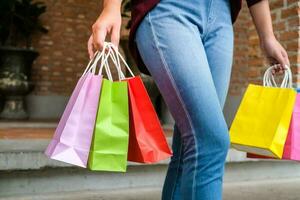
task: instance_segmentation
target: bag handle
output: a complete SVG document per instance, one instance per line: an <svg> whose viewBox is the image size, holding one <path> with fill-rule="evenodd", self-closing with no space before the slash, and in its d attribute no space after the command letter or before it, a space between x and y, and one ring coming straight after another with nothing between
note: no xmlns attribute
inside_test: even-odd
<svg viewBox="0 0 300 200"><path fill-rule="evenodd" d="M104 65L105 70L109 80L112 81L113 81L112 75L110 69L107 59L111 51L112 50L109 50L106 57L104 58L103 56L102 62ZM102 74L102 69L101 67L98 73L98 74Z"/></svg>
<svg viewBox="0 0 300 200"><path fill-rule="evenodd" d="M104 44L103 50L102 50L104 54L104 55L101 60L101 64L98 72L98 75L102 74L103 67L105 70L109 80L112 80L112 76L111 73L107 60L111 52L111 49L108 49L108 51L106 54L107 46Z"/></svg>
<svg viewBox="0 0 300 200"><path fill-rule="evenodd" d="M120 58L124 64L129 71L132 77L134 77L134 75L132 71L121 54L117 49L113 43L109 42L104 42L104 45L102 51L96 51L93 57L89 62L82 76L88 72L89 71L90 71L94 74L96 74L96 71L97 65L100 59L100 65L98 73L98 75L103 73L102 72L104 67L105 70L109 80L113 81L112 75L110 69L108 62L108 58L110 58L113 62L117 70L119 80L125 79L125 76L121 69L121 65Z"/></svg>
<svg viewBox="0 0 300 200"><path fill-rule="evenodd" d="M99 62L100 58L102 58L104 57L105 53L105 49L104 49L100 52L101 51L96 51L93 56L90 60L82 75L81 76L81 77L85 75L87 72L91 72L91 73L95 74L96 66L97 68L97 63ZM102 62L101 61L101 67L103 64L103 62ZM102 59L102 61L104 60Z"/></svg>
<svg viewBox="0 0 300 200"><path fill-rule="evenodd" d="M113 62L116 67L117 65L117 61L112 49L109 43L108 42L104 42L104 44L102 52L103 56L101 58L101 64L99 68L98 75L101 74L102 74L103 68L105 69L107 76L110 81L113 81L112 73L111 72L108 61L109 57ZM121 80L123 78L122 74L118 71L119 80ZM96 67L94 67L93 70L94 73L96 73ZM99 57L101 56L99 55L98 55Z"/></svg>
<svg viewBox="0 0 300 200"><path fill-rule="evenodd" d="M122 71L122 70L119 66L118 68L117 59L116 60L115 56L113 53L110 55L112 60L113 61L115 66L117 70L119 81L125 79L126 78L123 72Z"/></svg>
<svg viewBox="0 0 300 200"><path fill-rule="evenodd" d="M120 77L121 75L122 79L125 79L125 76L121 69L121 65L120 58L121 60L130 73L130 74L133 78L135 76L131 69L124 58L118 50L118 49L114 44L110 42L106 42L108 47L111 49L112 49L111 57L114 62L114 63L117 68L119 75Z"/></svg>
<svg viewBox="0 0 300 200"><path fill-rule="evenodd" d="M96 51L93 56L88 63L87 66L84 71L82 75L81 76L81 77L85 75L88 71L90 71L93 65L96 61L98 58L100 52L98 51Z"/></svg>
<svg viewBox="0 0 300 200"><path fill-rule="evenodd" d="M105 66L106 71L108 75L108 77L112 82L112 78L109 66L107 61L109 57L110 58L115 66L117 70L118 76L119 81L124 79L126 78L124 74L121 69L120 57L132 76L134 76L134 75L130 68L123 57L122 56L114 45L110 42L104 42L104 48L109 50L108 51L106 54L107 55L103 57L102 62ZM100 69L99 74L100 73L102 73ZM102 69L101 67L99 68Z"/></svg>
<svg viewBox="0 0 300 200"><path fill-rule="evenodd" d="M267 69L264 75L264 80L263 78L264 86L274 87L278 87L277 83L276 82L273 73L272 75L272 70L273 70L275 66ZM280 86L282 88L292 87L292 82L291 84L292 79L290 78L291 76L289 69L290 68L286 68L284 75L284 77Z"/></svg>
<svg viewBox="0 0 300 200"><path fill-rule="evenodd" d="M106 72L107 75L109 80L112 81L113 81L112 74L110 70L109 64L108 62L108 58L111 58L112 62L113 60L114 65L117 65L115 56L114 55L111 48L110 47L107 42L105 42L103 47L105 56L103 56L101 60L101 64L98 74L102 74L102 71L103 67L105 68ZM119 72L118 71L119 79L120 81L122 78Z"/></svg>
<svg viewBox="0 0 300 200"><path fill-rule="evenodd" d="M110 57L114 64L117 70L119 80L125 79L125 76L121 69L120 63L118 59L113 51L113 49L111 53L110 56ZM108 48L111 48L112 49L111 47Z"/></svg>
<svg viewBox="0 0 300 200"><path fill-rule="evenodd" d="M104 67L106 71L107 76L111 81L112 79L111 73L108 66L107 59L109 57L111 50L112 49L109 49L105 45L101 52L100 51L96 51L93 58L90 61L88 66L84 72L84 73L82 76L89 71L93 74L96 74L96 71L99 60L100 60L100 65L98 73L98 75L102 74L102 71ZM108 51L108 52L105 51L108 49Z"/></svg>
<svg viewBox="0 0 300 200"><path fill-rule="evenodd" d="M263 79L263 86L274 87L278 87L273 74L272 75L272 70L273 70L280 64L276 64L271 66L265 71ZM280 86L280 88L292 88L292 74L291 70L289 66L285 65L284 76L282 82Z"/></svg>

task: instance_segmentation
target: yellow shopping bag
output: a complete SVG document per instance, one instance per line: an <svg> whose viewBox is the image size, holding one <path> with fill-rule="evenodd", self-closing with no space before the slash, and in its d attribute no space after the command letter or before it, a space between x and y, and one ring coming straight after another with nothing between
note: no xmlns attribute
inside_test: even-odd
<svg viewBox="0 0 300 200"><path fill-rule="evenodd" d="M264 86L250 84L246 91L230 128L230 133L231 145L238 150L278 158L282 158L283 150L287 135L291 117L296 97L296 92L292 87L292 75L289 67L285 70L285 74L281 86L278 88L271 72L275 66L272 66L266 70L264 77Z"/></svg>

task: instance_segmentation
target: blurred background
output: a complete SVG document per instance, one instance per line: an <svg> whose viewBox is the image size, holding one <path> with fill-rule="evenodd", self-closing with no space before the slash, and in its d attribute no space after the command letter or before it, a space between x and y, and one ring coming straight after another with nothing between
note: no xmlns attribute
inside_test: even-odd
<svg viewBox="0 0 300 200"><path fill-rule="evenodd" d="M71 93L88 62L87 41L91 33L91 27L101 11L101 0L44 0L40 2L28 0L0 0L0 153L0 200L9 199L70 199L74 200L85 199L160 199L161 188L167 168L168 160L154 165L142 165L130 163L126 174L119 173L93 172L48 159L43 153L53 134L60 117ZM226 169L224 199L300 199L300 164L295 162L247 159L244 153L231 149L228 155ZM249 83L262 84L262 75L267 66L259 46L259 39L245 3L239 17L234 26L235 32L235 46L234 61L230 88L224 111L228 125L230 125L245 89ZM300 17L299 13L300 1L296 0L269 0L272 14L274 30L277 38L287 50L292 68L295 88L300 84L300 44L299 37ZM174 121L168 111L151 77L141 74L142 78L160 118L170 145ZM122 1L123 24L121 33L120 50L136 74L140 73L128 51L128 30L130 15L130 1Z"/></svg>

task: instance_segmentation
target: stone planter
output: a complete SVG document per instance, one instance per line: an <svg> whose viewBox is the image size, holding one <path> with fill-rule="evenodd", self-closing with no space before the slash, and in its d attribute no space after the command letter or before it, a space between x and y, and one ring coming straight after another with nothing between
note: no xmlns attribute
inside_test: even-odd
<svg viewBox="0 0 300 200"><path fill-rule="evenodd" d="M3 108L0 117L6 119L14 119L12 120L20 119L24 119L29 118L25 107L24 98L28 93L32 91L33 87L33 83L30 81L32 64L38 55L36 51L30 49L26 49L10 47L0 47L0 92L4 99Z"/></svg>

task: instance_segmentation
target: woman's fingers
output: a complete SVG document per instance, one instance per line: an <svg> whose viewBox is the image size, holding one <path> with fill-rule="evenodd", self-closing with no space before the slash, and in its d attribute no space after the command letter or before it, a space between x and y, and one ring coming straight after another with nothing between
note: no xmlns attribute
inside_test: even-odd
<svg viewBox="0 0 300 200"><path fill-rule="evenodd" d="M285 50L283 49L284 50L276 51L274 57L271 59L269 60L276 60L276 62L275 63L271 61L272 64L276 64L273 71L271 72L274 74L276 73L283 74L285 69L286 69L286 66L290 66L290 65L289 61L288 56Z"/></svg>
<svg viewBox="0 0 300 200"><path fill-rule="evenodd" d="M290 66L290 64L287 52L286 52L284 48L283 50L282 48L281 53L287 66Z"/></svg>
<svg viewBox="0 0 300 200"><path fill-rule="evenodd" d="M106 36L107 32L107 28L104 26L99 25L95 24L97 25L93 25L92 29L93 31L93 47L97 50L102 50Z"/></svg>
<svg viewBox="0 0 300 200"><path fill-rule="evenodd" d="M282 51L276 51L275 55L277 62L281 65L278 66L279 70L282 70L286 64L285 60L281 52Z"/></svg>
<svg viewBox="0 0 300 200"><path fill-rule="evenodd" d="M95 51L101 50L103 49L106 38L109 34L110 38L110 41L117 47L119 42L120 34L120 29L122 21L120 10L121 6L121 1L119 0L108 0L103 2L103 7L102 11L100 15L96 21L92 26L92 34L88 42L88 51L91 58L93 56Z"/></svg>
<svg viewBox="0 0 300 200"><path fill-rule="evenodd" d="M287 53L286 51L276 39L275 37L271 37L269 38L265 38L265 39L261 41L261 45L262 49L266 55L271 65L277 64L272 72L273 73L283 73L286 68L286 66L290 66L290 64Z"/></svg>
<svg viewBox="0 0 300 200"><path fill-rule="evenodd" d="M88 52L91 59L97 49L98 50L102 50L104 45L105 40L108 33L110 32L110 41L114 44L116 48L118 48L120 37L120 30L121 24L116 24L111 27L111 28L108 26L97 25L93 25L92 29L93 33L90 37L88 41Z"/></svg>
<svg viewBox="0 0 300 200"><path fill-rule="evenodd" d="M117 24L113 26L111 32L111 42L116 46L114 47L118 48L120 37L120 26L122 25Z"/></svg>
<svg viewBox="0 0 300 200"><path fill-rule="evenodd" d="M95 52L94 51L93 43L93 39L92 35L91 35L88 41L88 45L87 43L88 48L87 46L88 50L89 58L92 59Z"/></svg>

